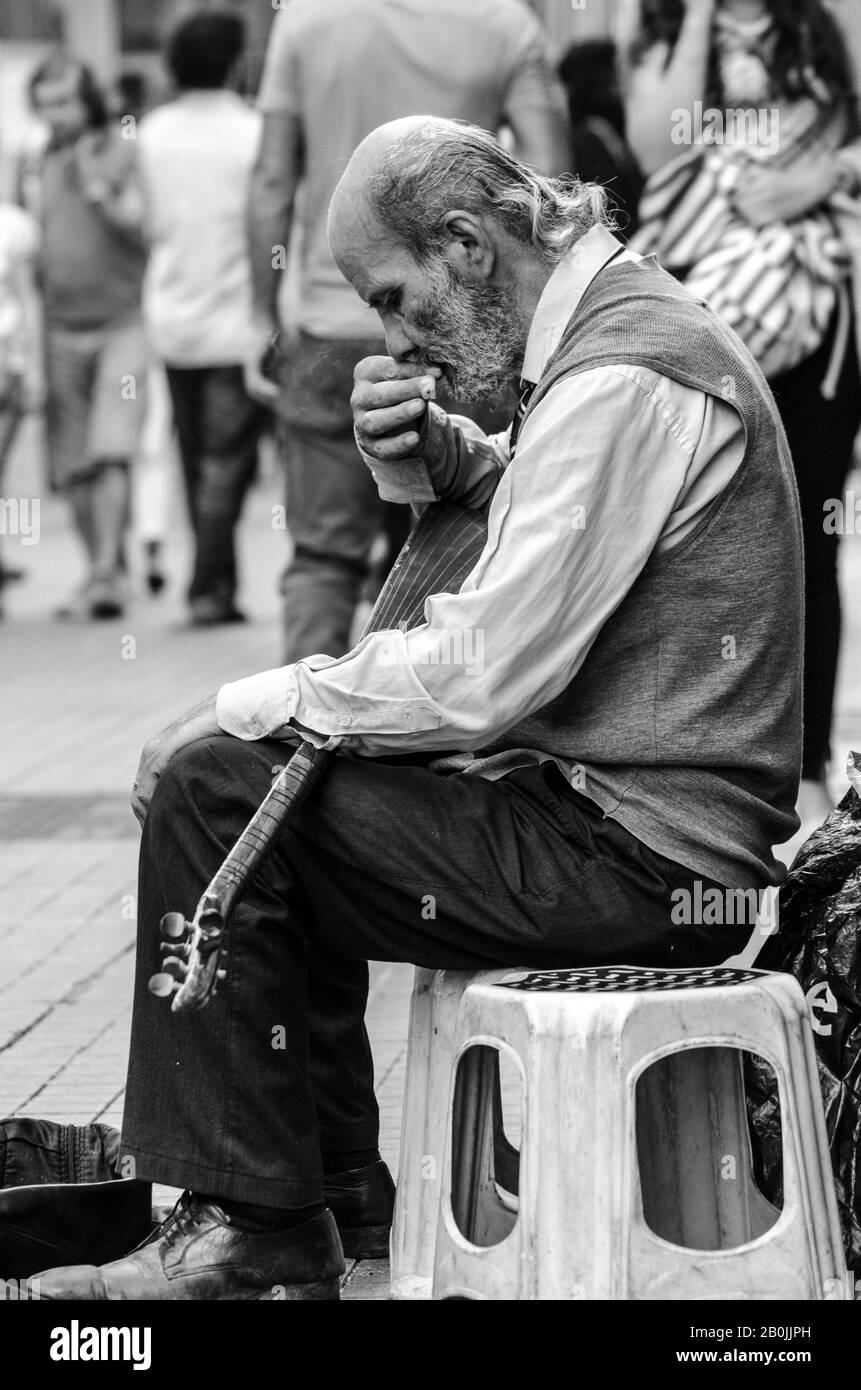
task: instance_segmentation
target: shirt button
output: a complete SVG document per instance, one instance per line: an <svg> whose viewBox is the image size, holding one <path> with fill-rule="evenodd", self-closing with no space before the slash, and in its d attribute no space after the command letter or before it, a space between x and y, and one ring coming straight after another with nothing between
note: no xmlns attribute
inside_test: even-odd
<svg viewBox="0 0 861 1390"><path fill-rule="evenodd" d="M352 724L353 720L351 716L345 714L338 716L338 724L344 727L348 726Z"/></svg>

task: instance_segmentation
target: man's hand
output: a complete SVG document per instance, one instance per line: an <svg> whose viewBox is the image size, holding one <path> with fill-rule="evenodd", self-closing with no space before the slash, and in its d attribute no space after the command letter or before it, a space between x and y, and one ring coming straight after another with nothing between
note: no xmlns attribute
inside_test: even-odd
<svg viewBox="0 0 861 1390"><path fill-rule="evenodd" d="M133 811L139 822L143 824L159 777L175 754L187 745L207 737L223 733L216 719L216 696L212 695L200 703L147 742L142 752L136 777L133 787L131 803Z"/></svg>
<svg viewBox="0 0 861 1390"><path fill-rule="evenodd" d="M640 56L635 67L630 66L631 51L641 31L641 0L623 0L617 17L616 28L629 143L644 175L650 175L684 152L674 139L677 110L691 111L694 101L705 98L712 27L717 0L686 0L678 37L673 48L664 40L658 40Z"/></svg>
<svg viewBox="0 0 861 1390"><path fill-rule="evenodd" d="M796 165L792 171L757 170L744 172L733 199L733 206L751 227L760 228L776 222L791 221L818 207L828 199L835 190L839 179L839 166L826 159Z"/></svg>
<svg viewBox="0 0 861 1390"><path fill-rule="evenodd" d="M420 367L411 363L399 363L387 356L372 356L359 361L354 374L354 388L351 399L356 435L363 451L371 457L384 462L392 462L415 455L420 443L420 432L429 401L435 398L436 381L442 374L439 367Z"/></svg>
<svg viewBox="0 0 861 1390"><path fill-rule="evenodd" d="M269 374L276 351L274 344L278 336L278 328L276 324L269 322L260 324L255 328L252 344L248 355L244 363L244 384L247 394L261 405L273 408L279 397L280 389L277 383Z"/></svg>

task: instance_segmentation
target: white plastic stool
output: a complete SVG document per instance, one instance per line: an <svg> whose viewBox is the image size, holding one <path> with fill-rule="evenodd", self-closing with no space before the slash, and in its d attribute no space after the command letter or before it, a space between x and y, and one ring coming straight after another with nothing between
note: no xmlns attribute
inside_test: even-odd
<svg viewBox="0 0 861 1390"><path fill-rule="evenodd" d="M397 1190L390 1246L391 1274L391 1297L400 1300L429 1300L432 1295L433 1270L458 1010L465 987L476 982L492 983L511 974L510 968L483 971L416 969L411 1004Z"/></svg>
<svg viewBox="0 0 861 1390"><path fill-rule="evenodd" d="M836 1286L848 1285L810 1027L802 990L790 975L726 968L663 970L605 968L507 973L496 983L477 981L463 990L458 1017L454 1074L435 1257L433 1297L516 1300L767 1299L833 1299ZM767 1201L754 1182L742 1071L742 1051L763 1057L778 1080L783 1144L783 1206L780 1212ZM523 1102L519 1179L505 1150L499 1162L494 1100L500 1052L507 1052L521 1071Z"/></svg>

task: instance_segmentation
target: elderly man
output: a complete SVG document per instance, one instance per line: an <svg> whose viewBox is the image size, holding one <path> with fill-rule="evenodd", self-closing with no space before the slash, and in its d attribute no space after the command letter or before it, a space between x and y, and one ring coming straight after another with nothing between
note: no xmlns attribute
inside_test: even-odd
<svg viewBox="0 0 861 1390"><path fill-rule="evenodd" d="M135 796L143 828L137 991L123 1143L139 1175L187 1188L174 1216L142 1250L108 1267L43 1274L43 1298L267 1298L276 1284L292 1298L336 1298L341 1257L380 1217L376 1114L364 1017L368 957L442 966L716 963L737 950L750 929L673 909L680 893L696 904L779 880L771 846L792 834L799 765L800 544L797 506L784 439L766 385L737 340L652 261L632 258L602 224L600 192L542 179L474 126L413 117L378 129L357 150L333 198L329 234L339 265L382 320L390 356L360 363L353 397L358 440L381 486L420 505L444 497L487 511L487 544L458 593L431 593L419 627L373 634L340 660L319 656L226 686L146 746ZM147 994L163 911L195 899L260 799L296 730L345 751L279 842L231 925L226 988L204 1014L174 1015ZM460 396L480 396L510 379L526 382L515 423L493 440L427 402L441 373Z"/></svg>

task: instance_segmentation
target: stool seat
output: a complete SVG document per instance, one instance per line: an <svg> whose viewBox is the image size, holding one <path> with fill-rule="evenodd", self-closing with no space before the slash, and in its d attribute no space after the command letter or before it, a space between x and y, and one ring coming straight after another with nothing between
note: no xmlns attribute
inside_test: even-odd
<svg viewBox="0 0 861 1390"><path fill-rule="evenodd" d="M431 1245L434 1299L824 1299L847 1280L811 1034L803 992L790 975L727 967L675 970L619 967L483 972L424 972L414 1016L430 1085L419 1113L416 1086L411 1101L411 1121L419 1121L421 1157L407 1138L407 1111L401 1173L392 1250L394 1296L426 1297ZM743 1054L761 1056L777 1074L783 1144L783 1199L780 1208L767 1200L756 1183L745 1102ZM519 1149L506 1133L500 1083L500 1058L521 1077ZM447 1114L443 1167L437 1166L441 1114ZM422 1229L410 1225L409 1202L417 1197ZM436 1198L436 1241L427 1232Z"/></svg>
<svg viewBox="0 0 861 1390"><path fill-rule="evenodd" d="M655 969L622 966L533 971L518 977L505 977L498 981L501 987L531 992L599 993L698 989L743 983L756 978L764 972L722 966L678 969Z"/></svg>

